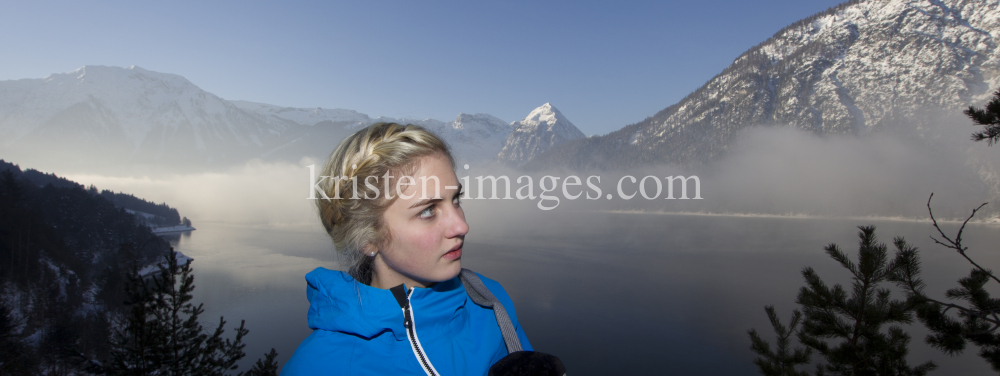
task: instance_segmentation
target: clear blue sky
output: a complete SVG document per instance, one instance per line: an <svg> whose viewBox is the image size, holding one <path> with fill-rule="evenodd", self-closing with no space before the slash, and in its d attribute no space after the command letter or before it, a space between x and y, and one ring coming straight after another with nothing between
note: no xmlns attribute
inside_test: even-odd
<svg viewBox="0 0 1000 376"><path fill-rule="evenodd" d="M730 64L740 53L761 42L786 25L837 4L840 0L564 1L448 0L279 2L275 1L122 1L0 1L0 80L43 77L88 65L137 66L156 71L182 75L205 90L227 99L240 99L294 107L345 108L376 116L452 119L459 113L489 113L509 122L520 119L542 103L550 102L587 134L604 134L641 120L680 100Z"/></svg>

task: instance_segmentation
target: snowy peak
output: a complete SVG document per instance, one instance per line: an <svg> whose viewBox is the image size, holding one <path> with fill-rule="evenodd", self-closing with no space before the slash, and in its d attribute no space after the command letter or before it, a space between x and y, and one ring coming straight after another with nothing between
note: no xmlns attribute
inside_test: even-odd
<svg viewBox="0 0 1000 376"><path fill-rule="evenodd" d="M552 133L566 139L562 141L580 138L585 138L584 134L557 109L548 102L532 111L527 117L520 121L510 124L515 128L514 132L529 133Z"/></svg>
<svg viewBox="0 0 1000 376"><path fill-rule="evenodd" d="M981 105L1000 84L1000 52L997 32L1000 28L1000 6L995 1L973 0L851 0L794 23L742 54L727 68L679 102L638 123L587 142L567 145L531 162L548 167L610 168L659 163L702 163L724 156L743 129L759 125L787 125L821 135L842 134L864 135L883 132L906 134L922 139L933 139L935 135L925 133L939 122L930 113L960 114L968 105Z"/></svg>
<svg viewBox="0 0 1000 376"><path fill-rule="evenodd" d="M584 134L557 109L548 102L530 112L528 116L518 122L510 123L514 128L507 140L505 146L497 156L498 161L505 164L519 166L552 147L574 139L586 138Z"/></svg>
<svg viewBox="0 0 1000 376"><path fill-rule="evenodd" d="M522 123L526 123L530 122L539 123L544 122L551 125L555 123L558 119L563 117L561 113L549 103L545 103L532 111L526 118L522 120Z"/></svg>

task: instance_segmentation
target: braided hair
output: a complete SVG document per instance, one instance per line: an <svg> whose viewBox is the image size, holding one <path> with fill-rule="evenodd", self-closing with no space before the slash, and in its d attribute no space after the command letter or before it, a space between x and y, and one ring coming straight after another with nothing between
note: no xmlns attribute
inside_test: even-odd
<svg viewBox="0 0 1000 376"><path fill-rule="evenodd" d="M388 199L385 192L379 192L380 188L394 189L396 180L403 176L411 176L419 167L418 163L421 157L437 154L445 156L454 168L455 163L447 145L438 137L420 126L391 123L377 123L360 130L343 140L330 155L321 174L319 185L326 196L316 201L320 218L340 257L340 263L355 280L367 284L371 284L373 269L373 258L363 254L366 246L381 248L390 242L390 233L383 221L383 214L398 195Z"/></svg>

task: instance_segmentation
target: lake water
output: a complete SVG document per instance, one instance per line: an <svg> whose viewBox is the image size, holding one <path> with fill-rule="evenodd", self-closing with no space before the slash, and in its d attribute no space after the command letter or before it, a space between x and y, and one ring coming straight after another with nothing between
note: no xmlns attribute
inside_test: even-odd
<svg viewBox="0 0 1000 376"><path fill-rule="evenodd" d="M971 268L957 255L931 243L932 226L924 222L882 220L704 216L573 211L504 210L473 202L465 205L471 229L463 254L462 265L501 282L514 300L519 319L535 349L560 356L571 375L757 375L746 330L754 328L775 342L762 306L772 303L786 322L794 307L795 295L802 284L801 268L811 265L828 284L849 282L847 272L824 254L823 247L834 242L855 259L858 225L875 224L880 240L889 244L894 236L902 236L920 248L929 292L939 297ZM308 336L304 274L317 267L337 268L331 243L318 223L280 226L203 221L192 217L198 230L172 239L179 251L194 258L195 302L205 302L204 325L213 328L221 314L232 328L243 318L250 331L243 369L274 346L283 365L301 340ZM907 328L913 337L910 344L912 361L930 359L940 366L933 374L987 374L991 371L972 345L962 356L949 357L922 344L925 333L918 325ZM996 269L1000 264L998 227L990 225L970 225L964 237L975 260Z"/></svg>

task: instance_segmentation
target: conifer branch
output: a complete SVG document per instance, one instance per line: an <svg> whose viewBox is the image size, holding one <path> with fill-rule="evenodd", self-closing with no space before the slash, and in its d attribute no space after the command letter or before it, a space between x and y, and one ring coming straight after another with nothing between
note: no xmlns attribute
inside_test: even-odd
<svg viewBox="0 0 1000 376"><path fill-rule="evenodd" d="M972 134L972 141L979 141L986 140L988 145L991 146L1000 140L1000 89L994 93L994 97L988 102L984 108L979 108L972 106L962 112L971 119L975 124L985 126L983 130Z"/></svg>

